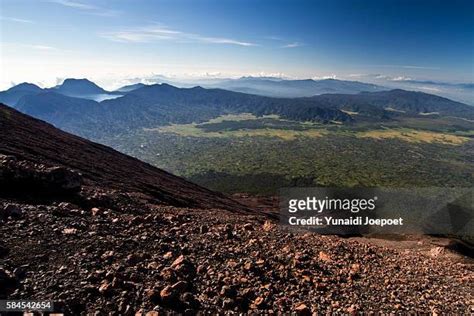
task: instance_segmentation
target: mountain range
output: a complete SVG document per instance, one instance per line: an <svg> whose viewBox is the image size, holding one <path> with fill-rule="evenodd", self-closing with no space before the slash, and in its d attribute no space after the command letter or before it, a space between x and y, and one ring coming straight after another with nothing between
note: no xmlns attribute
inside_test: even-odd
<svg viewBox="0 0 474 316"><path fill-rule="evenodd" d="M333 79L329 79L315 80L311 79L297 80L288 80L263 77L241 77L243 78L225 80L208 86L239 92L274 97L290 98L303 97L332 93L349 94L355 94L361 92L373 92L386 90L388 89L377 85L353 81L349 81Z"/></svg>
<svg viewBox="0 0 474 316"><path fill-rule="evenodd" d="M36 85L29 83L22 83L12 87L7 90L0 92L0 102L15 107L22 97L29 95L33 95L45 92L53 92L67 96L93 100L100 102L107 99L115 98L122 95L118 92L110 92L100 87L90 80L84 79L74 79L70 78L65 80L62 84L49 88L43 89Z"/></svg>
<svg viewBox="0 0 474 316"><path fill-rule="evenodd" d="M62 129L85 136L107 133L111 135L135 129L149 128L176 123L202 122L221 115L229 114L250 113L257 116L270 115L277 115L284 119L328 123L334 122L351 123L367 119L376 120L391 120L401 116L454 116L470 120L474 119L474 107L437 96L424 93L397 89L388 91L362 92L355 94L327 94L298 98L274 98L219 89L208 89L197 86L192 88L180 88L167 84L146 85L140 84L124 87L114 92L108 92L87 79L66 79L62 85L44 90L32 84L23 83L0 93L0 100L27 114L47 121ZM90 99L91 95L105 95L114 97L100 102ZM337 82L344 86L348 82ZM274 81L281 86L281 81ZM248 82L254 78L247 78Z"/></svg>
<svg viewBox="0 0 474 316"><path fill-rule="evenodd" d="M351 94L365 91L369 92L387 90L387 89L376 85L353 81L346 81L333 79L315 80L310 79L304 80L287 80L268 77L244 77L237 79L231 79L207 81L201 82L199 85L206 88L218 88L232 91L265 96L294 98L299 97L307 97L327 93L336 93ZM78 79L68 78L63 81L63 83L53 87L43 89L31 83L22 83L0 93L0 102L14 106L22 96L29 94L38 93L42 91L50 91L59 93L67 96L91 99L99 102L108 99L114 98L135 90L147 86L142 83L131 84L121 87L113 91L108 91L100 87L92 81L85 79ZM197 85L196 83L191 84L180 82L175 82L169 79L161 77L157 79L161 83L165 83L179 87L193 87Z"/></svg>

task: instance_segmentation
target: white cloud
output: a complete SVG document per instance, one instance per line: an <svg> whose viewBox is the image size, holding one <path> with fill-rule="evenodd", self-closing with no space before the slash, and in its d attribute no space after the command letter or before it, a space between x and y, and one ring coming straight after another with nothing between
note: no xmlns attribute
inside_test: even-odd
<svg viewBox="0 0 474 316"><path fill-rule="evenodd" d="M62 5L68 7L76 9L81 10L90 14L107 17L111 17L116 16L120 13L118 11L107 9L97 6L90 4L88 4L81 2L69 0L49 0L50 2Z"/></svg>
<svg viewBox="0 0 474 316"><path fill-rule="evenodd" d="M242 46L257 46L259 45L249 42L236 40L228 38L203 36L198 34L188 33L175 30L159 25L151 25L153 26L148 26L113 32L105 32L100 34L101 37L111 40L111 41L124 42L147 43L156 41L169 40L177 42L197 42L213 44L222 44Z"/></svg>
<svg viewBox="0 0 474 316"><path fill-rule="evenodd" d="M281 47L284 48L294 48L303 46L303 44L298 42L294 42L287 44Z"/></svg>
<svg viewBox="0 0 474 316"><path fill-rule="evenodd" d="M392 81L409 81L413 80L412 78L405 76L399 76L395 77L388 77L385 79Z"/></svg>
<svg viewBox="0 0 474 316"><path fill-rule="evenodd" d="M334 79L337 79L337 76L334 74L330 74L332 75L318 76L314 76L310 79L317 80Z"/></svg>
<svg viewBox="0 0 474 316"><path fill-rule="evenodd" d="M282 72L270 72L260 71L262 72L251 73L242 75L240 76L259 77L269 78L280 79L295 79L291 77Z"/></svg>
<svg viewBox="0 0 474 316"><path fill-rule="evenodd" d="M30 20L26 19L19 18L13 17L7 17L1 16L0 19L1 20L14 22L28 24L33 24L34 22Z"/></svg>

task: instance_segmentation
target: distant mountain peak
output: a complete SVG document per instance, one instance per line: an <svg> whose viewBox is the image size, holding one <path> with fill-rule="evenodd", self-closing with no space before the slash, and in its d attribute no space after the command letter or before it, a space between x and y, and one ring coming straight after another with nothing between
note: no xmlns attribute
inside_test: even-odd
<svg viewBox="0 0 474 316"><path fill-rule="evenodd" d="M5 91L0 91L0 102L7 104L10 106L15 107L19 101L23 96L40 93L45 90L34 84L25 82L14 86Z"/></svg>
<svg viewBox="0 0 474 316"><path fill-rule="evenodd" d="M147 90L170 91L179 90L181 89L177 87L169 84L167 83L157 83L159 84L148 85L137 90Z"/></svg>
<svg viewBox="0 0 474 316"><path fill-rule="evenodd" d="M126 85L119 88L120 89L114 90L117 92L121 92L123 93L130 92L137 89L147 86L146 84L142 83L136 83L134 84Z"/></svg>
<svg viewBox="0 0 474 316"><path fill-rule="evenodd" d="M62 84L52 88L62 94L70 96L89 95L100 94L104 94L108 93L108 92L93 82L85 78L78 79L72 78L66 78Z"/></svg>
<svg viewBox="0 0 474 316"><path fill-rule="evenodd" d="M203 86L198 85L193 87L190 89L197 90L205 90L205 88L201 87Z"/></svg>
<svg viewBox="0 0 474 316"><path fill-rule="evenodd" d="M43 90L38 86L34 84L26 82L23 82L8 89L7 91L15 91L13 90L22 91L30 91L35 92Z"/></svg>
<svg viewBox="0 0 474 316"><path fill-rule="evenodd" d="M85 82L94 84L93 82L86 78L66 78L63 82L63 84L73 82Z"/></svg>

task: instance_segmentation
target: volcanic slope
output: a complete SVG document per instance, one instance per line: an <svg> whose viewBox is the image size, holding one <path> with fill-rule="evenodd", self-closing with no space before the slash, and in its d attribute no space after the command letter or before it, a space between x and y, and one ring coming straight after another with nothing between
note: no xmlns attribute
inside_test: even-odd
<svg viewBox="0 0 474 316"><path fill-rule="evenodd" d="M179 206L208 208L212 207L241 209L237 203L221 194L205 189L164 171L107 147L64 132L44 122L23 114L7 106L0 104L0 154L12 155L19 159L42 164L67 167L81 173L86 185L137 193L141 194L157 203Z"/></svg>

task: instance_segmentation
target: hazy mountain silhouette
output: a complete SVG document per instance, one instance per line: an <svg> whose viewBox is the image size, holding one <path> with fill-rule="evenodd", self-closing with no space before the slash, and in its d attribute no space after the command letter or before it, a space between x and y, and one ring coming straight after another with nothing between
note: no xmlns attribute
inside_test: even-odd
<svg viewBox="0 0 474 316"><path fill-rule="evenodd" d="M139 88L145 87L146 85L142 83L137 83L135 84L127 85L120 88L116 90L115 91L115 92L119 92L123 93L130 92Z"/></svg>
<svg viewBox="0 0 474 316"><path fill-rule="evenodd" d="M5 91L0 92L0 102L7 104L13 107L15 107L17 103L23 96L33 94L39 93L43 91L41 88L36 85L26 82L12 87Z"/></svg>
<svg viewBox="0 0 474 316"><path fill-rule="evenodd" d="M275 97L306 97L329 93L354 94L365 91L371 92L385 90L387 89L373 84L364 83L355 81L348 81L333 79L314 80L310 79L300 80L289 80L264 77L241 77L243 78L226 80L216 84L216 87L239 92L268 96Z"/></svg>

